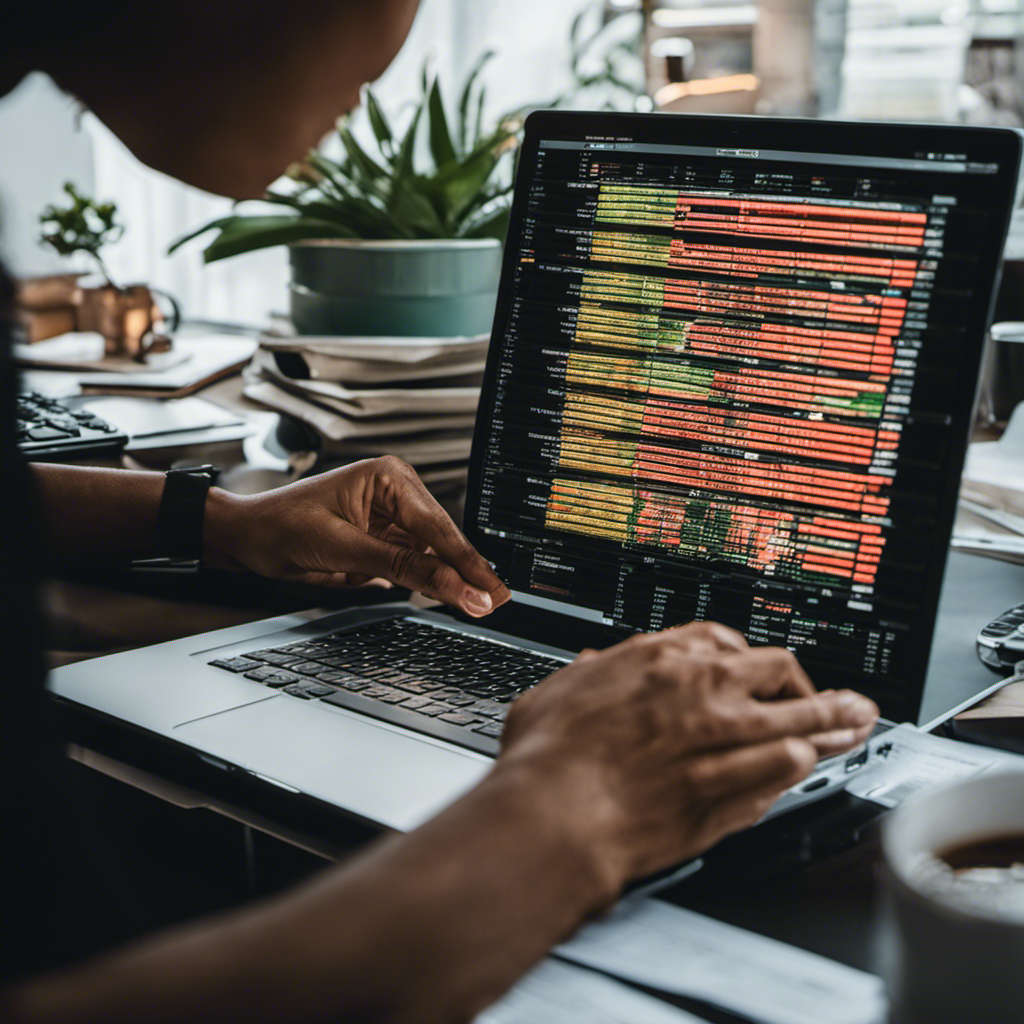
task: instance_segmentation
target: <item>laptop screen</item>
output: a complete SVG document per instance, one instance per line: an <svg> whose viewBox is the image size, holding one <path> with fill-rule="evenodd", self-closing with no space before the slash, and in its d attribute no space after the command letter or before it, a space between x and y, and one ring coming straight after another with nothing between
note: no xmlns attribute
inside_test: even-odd
<svg viewBox="0 0 1024 1024"><path fill-rule="evenodd" d="M517 183L516 201L474 453L467 532L521 601L629 630L654 630L693 619L714 619L739 629L750 641L791 647L819 686L860 688L878 699L889 717L917 717L984 332L1015 181L1017 140L1006 132L692 118L547 114L531 118Z"/></svg>

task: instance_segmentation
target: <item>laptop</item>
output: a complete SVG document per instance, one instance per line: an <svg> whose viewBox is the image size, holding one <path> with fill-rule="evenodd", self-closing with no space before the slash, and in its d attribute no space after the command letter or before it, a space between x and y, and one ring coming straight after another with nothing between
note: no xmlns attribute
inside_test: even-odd
<svg viewBox="0 0 1024 1024"><path fill-rule="evenodd" d="M187 756L391 828L412 829L476 783L489 770L511 702L582 649L694 619L713 619L739 629L753 643L790 647L819 687L850 687L874 697L888 721L917 721L979 370L1018 173L1021 141L1012 130L704 116L538 112L526 121L493 333L471 457L464 531L514 593L512 602L482 622L399 603L328 614L285 616L66 666L49 677L53 697L73 709L134 730ZM831 762L777 805L784 809L830 793L867 757L863 751Z"/></svg>

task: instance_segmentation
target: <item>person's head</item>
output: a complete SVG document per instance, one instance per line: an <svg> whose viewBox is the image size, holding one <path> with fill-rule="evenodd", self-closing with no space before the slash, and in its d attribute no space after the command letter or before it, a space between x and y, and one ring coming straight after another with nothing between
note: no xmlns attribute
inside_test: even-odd
<svg viewBox="0 0 1024 1024"><path fill-rule="evenodd" d="M256 196L330 129L337 117L357 104L360 86L380 75L401 47L411 25L419 0L151 0L87 8L57 4L51 0L22 0L0 36L0 95L29 70L42 70L91 109L144 163L198 187L238 198Z"/></svg>

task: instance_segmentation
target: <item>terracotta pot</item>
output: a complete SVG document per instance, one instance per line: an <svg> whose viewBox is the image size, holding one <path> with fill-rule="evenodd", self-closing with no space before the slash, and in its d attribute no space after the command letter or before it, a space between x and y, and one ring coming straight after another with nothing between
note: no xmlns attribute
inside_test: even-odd
<svg viewBox="0 0 1024 1024"><path fill-rule="evenodd" d="M105 338L105 353L109 356L125 355L137 358L147 348L148 338L156 323L165 319L150 289L144 285L134 285L119 289L109 285L100 287L79 289L77 305L77 330L99 332Z"/></svg>

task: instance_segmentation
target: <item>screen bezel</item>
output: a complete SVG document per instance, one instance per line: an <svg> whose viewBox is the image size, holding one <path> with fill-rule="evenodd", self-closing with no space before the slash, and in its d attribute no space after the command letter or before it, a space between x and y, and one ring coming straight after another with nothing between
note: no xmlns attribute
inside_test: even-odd
<svg viewBox="0 0 1024 1024"><path fill-rule="evenodd" d="M641 114L565 111L537 111L528 116L520 154L493 326L470 458L463 531L483 556L488 557L490 538L478 521L486 442L490 432L501 344L509 319L515 270L529 188L541 140L584 141L627 137L631 142L722 147L741 143L743 147L844 156L913 157L917 152L966 153L971 162L998 163L988 192L994 227L980 256L979 287L989 287L988 302L977 303L966 329L974 348L968 360L970 379L977 380L986 332L991 322L1007 234L1020 172L1021 134L1012 129L951 125L846 122L691 114ZM958 492L974 409L974 387L960 395L953 410L952 434L938 521L938 536L947 540L928 572L921 610L926 633L919 635L920 656L914 665L917 692L907 694L906 707L882 709L890 718L915 720L919 711L957 503ZM559 614L593 623L582 606L556 601ZM609 632L628 636L632 630L609 626Z"/></svg>

